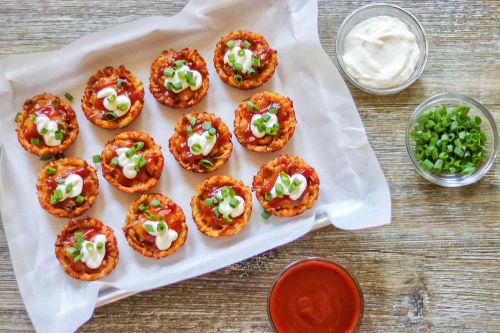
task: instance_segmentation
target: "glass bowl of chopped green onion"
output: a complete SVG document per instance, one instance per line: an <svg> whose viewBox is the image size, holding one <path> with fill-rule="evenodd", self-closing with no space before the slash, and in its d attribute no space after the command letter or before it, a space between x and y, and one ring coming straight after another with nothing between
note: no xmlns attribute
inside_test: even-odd
<svg viewBox="0 0 500 333"><path fill-rule="evenodd" d="M431 97L418 106L412 115L406 133L406 144L408 153L418 172L426 179L436 184L447 187L459 187L474 183L483 177L491 168L495 159L498 148L498 131L493 117L487 109L474 99L462 94L444 93Z"/></svg>

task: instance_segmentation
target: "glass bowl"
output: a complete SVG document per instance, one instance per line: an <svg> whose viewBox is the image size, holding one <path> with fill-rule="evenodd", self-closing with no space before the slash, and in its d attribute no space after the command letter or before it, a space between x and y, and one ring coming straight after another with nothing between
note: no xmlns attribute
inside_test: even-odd
<svg viewBox="0 0 500 333"><path fill-rule="evenodd" d="M408 87L416 81L423 71L427 61L428 51L428 45L424 30L422 26L412 14L397 6L388 4L379 4L375 3L364 6L356 10L345 18L338 31L336 41L336 54L338 62L343 73L354 86L366 92L379 95L386 95L398 93ZM355 26L369 18L377 16L390 16L399 19L406 24L409 30L416 36L416 40L420 50L420 57L413 73L406 81L396 86L385 88L375 88L367 86L353 77L349 72L343 60L345 39L347 35Z"/></svg>
<svg viewBox="0 0 500 333"><path fill-rule="evenodd" d="M345 274L346 277L350 279L353 283L357 291L360 301L360 312L352 332L357 332L361 324L364 312L364 299L362 291L360 286L358 282L353 275L340 265L328 259L320 257L308 257L293 262L283 269L280 273L276 278L272 286L269 291L268 295L267 308L268 318L271 325L274 331L278 332L273 321L271 313L271 299L274 290L277 284L286 273L291 269L305 263L310 262L323 262L334 267Z"/></svg>
<svg viewBox="0 0 500 333"><path fill-rule="evenodd" d="M443 93L434 96L426 100L417 107L412 115L406 131L406 144L407 150L412 162L420 175L435 184L447 187L458 187L468 185L476 182L484 176L490 169L494 162L498 148L498 132L495 121L491 113L482 105L477 101L472 98L462 94ZM464 104L470 107L469 116L478 116L482 119L481 127L487 136L485 147L487 151L487 156L481 164L477 167L476 171L467 175L453 174L438 174L424 169L417 160L415 149L416 144L410 136L410 132L417 123L423 112L429 109L432 109L439 105L454 106L460 104Z"/></svg>

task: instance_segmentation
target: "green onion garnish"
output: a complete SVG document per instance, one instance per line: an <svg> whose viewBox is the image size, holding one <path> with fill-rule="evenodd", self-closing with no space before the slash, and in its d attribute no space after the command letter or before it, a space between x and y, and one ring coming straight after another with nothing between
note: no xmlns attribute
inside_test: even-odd
<svg viewBox="0 0 500 333"><path fill-rule="evenodd" d="M60 178L56 180L56 183L60 185L64 184L65 182L64 178Z"/></svg>
<svg viewBox="0 0 500 333"><path fill-rule="evenodd" d="M108 97L107 95L107 99L110 103L114 103L116 100L117 96L115 95L109 95Z"/></svg>
<svg viewBox="0 0 500 333"><path fill-rule="evenodd" d="M175 89L174 85L170 82L167 82L166 87L167 90L173 91Z"/></svg>
<svg viewBox="0 0 500 333"><path fill-rule="evenodd" d="M239 200L235 198L231 198L230 203L229 201L229 205L233 208L236 208L238 206L239 202Z"/></svg>
<svg viewBox="0 0 500 333"><path fill-rule="evenodd" d="M272 194L269 192L270 193L266 193L265 196L265 200L267 201L271 201L273 198Z"/></svg>
<svg viewBox="0 0 500 333"><path fill-rule="evenodd" d="M144 204L142 203L138 206L138 210L142 212L144 212L147 208L148 207Z"/></svg>
<svg viewBox="0 0 500 333"><path fill-rule="evenodd" d="M85 197L81 195L80 195L76 197L75 200L77 203L81 204L85 201Z"/></svg>
<svg viewBox="0 0 500 333"><path fill-rule="evenodd" d="M116 113L112 112L107 112L106 114L105 112L105 116L104 114L106 120L110 120L111 121L117 119L117 117Z"/></svg>
<svg viewBox="0 0 500 333"><path fill-rule="evenodd" d="M39 138L31 138L30 142L31 142L32 145L39 145L40 141Z"/></svg>
<svg viewBox="0 0 500 333"><path fill-rule="evenodd" d="M133 163L134 161L135 167L135 171L138 172L140 171L142 167L146 164L146 161L142 155L141 156L135 157Z"/></svg>
<svg viewBox="0 0 500 333"><path fill-rule="evenodd" d="M265 122L269 121L271 117L269 114L264 114L264 116L263 114L261 118L263 119L264 123Z"/></svg>
<svg viewBox="0 0 500 333"><path fill-rule="evenodd" d="M232 66L235 61L235 57L234 54L230 53L228 56L228 60L231 65Z"/></svg>
<svg viewBox="0 0 500 333"><path fill-rule="evenodd" d="M96 246L97 250L100 251L103 249L104 245L103 243L98 243Z"/></svg>
<svg viewBox="0 0 500 333"><path fill-rule="evenodd" d="M214 164L208 160L207 159L203 159L199 161L199 164L208 169L210 169L214 167Z"/></svg>
<svg viewBox="0 0 500 333"><path fill-rule="evenodd" d="M150 233L154 233L155 231L152 225L150 224L143 224L144 229L148 232Z"/></svg>
<svg viewBox="0 0 500 333"><path fill-rule="evenodd" d="M251 43L246 40L242 43L243 48L247 49L250 48L251 44Z"/></svg>
<svg viewBox="0 0 500 333"><path fill-rule="evenodd" d="M66 194L71 193L73 189L73 185L74 184L70 183L67 185L66 186L65 190Z"/></svg>
<svg viewBox="0 0 500 333"><path fill-rule="evenodd" d="M278 108L274 107L270 109L269 108L269 113L273 114L277 114L278 110Z"/></svg>
<svg viewBox="0 0 500 333"><path fill-rule="evenodd" d="M201 152L202 148L202 146L198 143L192 144L190 148L193 153L197 154Z"/></svg>
<svg viewBox="0 0 500 333"><path fill-rule="evenodd" d="M221 214L220 213L218 209L218 207L214 207L212 210L216 217L217 217Z"/></svg>
<svg viewBox="0 0 500 333"><path fill-rule="evenodd" d="M152 200L150 203L151 206L156 208L161 206L161 202L160 201L155 199L156 200Z"/></svg>
<svg viewBox="0 0 500 333"><path fill-rule="evenodd" d="M144 146L145 145L144 142L139 141L135 143L134 143L133 147L137 150L141 150Z"/></svg>
<svg viewBox="0 0 500 333"><path fill-rule="evenodd" d="M54 175L55 174L57 170L56 169L52 167L48 167L46 170L47 174L52 175Z"/></svg>
<svg viewBox="0 0 500 333"><path fill-rule="evenodd" d="M122 103L120 104L119 104L116 106L118 110L122 111L123 112L127 110L128 106L126 103Z"/></svg>
<svg viewBox="0 0 500 333"><path fill-rule="evenodd" d="M242 71L243 69L243 65L239 63L235 63L237 62L233 63L233 67L232 65L233 70L238 71Z"/></svg>
<svg viewBox="0 0 500 333"><path fill-rule="evenodd" d="M227 198L229 196L230 192L230 188L229 187L225 187L221 189L221 195L225 198Z"/></svg>
<svg viewBox="0 0 500 333"><path fill-rule="evenodd" d="M46 128L42 128L44 129L41 129L40 134L44 135L48 133L48 130Z"/></svg>
<svg viewBox="0 0 500 333"><path fill-rule="evenodd" d="M243 80L242 76L240 75L235 75L233 78L236 83L240 84Z"/></svg>
<svg viewBox="0 0 500 333"><path fill-rule="evenodd" d="M158 216L156 214L152 213L147 210L146 209L143 213L147 218L154 221L158 219Z"/></svg>
<svg viewBox="0 0 500 333"><path fill-rule="evenodd" d="M175 70L173 68L169 67L168 67L164 69L164 75L167 77L173 77L175 74Z"/></svg>
<svg viewBox="0 0 500 333"><path fill-rule="evenodd" d="M196 80L192 77L188 77L187 76L186 81L189 85L194 87L194 85L195 87L197 83Z"/></svg>
<svg viewBox="0 0 500 333"><path fill-rule="evenodd" d="M205 121L202 125L202 129L206 131L208 131L211 127L212 129L212 125L210 121Z"/></svg>
<svg viewBox="0 0 500 333"><path fill-rule="evenodd" d="M263 219L267 220L268 218L269 220L269 216L270 218L272 214L269 212L265 210L264 210L261 215Z"/></svg>
<svg viewBox="0 0 500 333"><path fill-rule="evenodd" d="M235 45L234 46L234 41L230 40L232 41L228 41L226 44L226 45L229 49L233 49Z"/></svg>
<svg viewBox="0 0 500 333"><path fill-rule="evenodd" d="M58 140L62 140L63 138L63 133L60 131L56 131L55 134L55 139Z"/></svg>
<svg viewBox="0 0 500 333"><path fill-rule="evenodd" d="M183 60L176 60L174 63L174 65L176 69L180 69L181 67L185 65L185 61Z"/></svg>
<svg viewBox="0 0 500 333"><path fill-rule="evenodd" d="M245 55L245 51L243 49L239 49L241 50L238 50L238 56L243 57Z"/></svg>
<svg viewBox="0 0 500 333"><path fill-rule="evenodd" d="M182 83L180 82L176 82L178 83L174 83L173 86L176 91L177 89L177 91L182 89Z"/></svg>
<svg viewBox="0 0 500 333"><path fill-rule="evenodd" d="M210 136L214 136L216 133L216 129L212 127L212 129L211 127L208 131L208 133Z"/></svg>
<svg viewBox="0 0 500 333"><path fill-rule="evenodd" d="M227 222L232 222L232 218L228 215L230 214L223 214L223 219Z"/></svg>
<svg viewBox="0 0 500 333"><path fill-rule="evenodd" d="M119 165L119 161L118 156L114 156L116 157L113 157L111 161L111 165L115 167Z"/></svg>
<svg viewBox="0 0 500 333"><path fill-rule="evenodd" d="M195 125L197 121L196 117L190 117L189 121L192 126L193 126Z"/></svg>
<svg viewBox="0 0 500 333"><path fill-rule="evenodd" d="M178 73L178 77L181 79L186 79L186 71L179 71Z"/></svg>
<svg viewBox="0 0 500 333"><path fill-rule="evenodd" d="M95 164L100 163L101 159L100 160L100 155L93 155L92 158L93 163Z"/></svg>
<svg viewBox="0 0 500 333"><path fill-rule="evenodd" d="M117 81L117 87L121 89L123 86L123 81L125 80L119 79Z"/></svg>
<svg viewBox="0 0 500 333"><path fill-rule="evenodd" d="M22 113L18 112L15 117L15 122L17 123L21 114Z"/></svg>
<svg viewBox="0 0 500 333"><path fill-rule="evenodd" d="M274 185L277 196L280 198L284 197L284 188L281 184L277 183Z"/></svg>
<svg viewBox="0 0 500 333"><path fill-rule="evenodd" d="M252 56L252 65L256 67L260 67L261 65L260 58L255 56Z"/></svg>
<svg viewBox="0 0 500 333"><path fill-rule="evenodd" d="M64 96L66 96L64 97L70 101L73 101L73 97L70 93L66 92Z"/></svg>
<svg viewBox="0 0 500 333"><path fill-rule="evenodd" d="M59 106L59 102L57 100L53 100L51 101L51 105L53 108L57 108Z"/></svg>
<svg viewBox="0 0 500 333"><path fill-rule="evenodd" d="M247 70L247 74L250 76L252 76L256 75L257 72L252 68L250 68Z"/></svg>
<svg viewBox="0 0 500 333"><path fill-rule="evenodd" d="M290 184L290 179L289 175L284 172L280 172L280 174L279 175L281 180L284 185L289 186Z"/></svg>
<svg viewBox="0 0 500 333"><path fill-rule="evenodd" d="M209 199L205 199L203 202L204 205L208 206L212 206L214 203L214 198L207 198Z"/></svg>
<svg viewBox="0 0 500 333"><path fill-rule="evenodd" d="M131 158L136 152L136 148L133 146L133 147L126 151L125 154L127 158Z"/></svg>
<svg viewBox="0 0 500 333"><path fill-rule="evenodd" d="M164 221L160 221L162 222L159 222L157 226L157 230L158 232L162 232L166 230L166 225Z"/></svg>
<svg viewBox="0 0 500 333"><path fill-rule="evenodd" d="M188 137L192 136L193 134L193 130L191 126L188 126L187 129L187 133Z"/></svg>
<svg viewBox="0 0 500 333"><path fill-rule="evenodd" d="M249 110L254 113L258 113L260 111L258 107L253 103L251 101L247 101L246 104Z"/></svg>
<svg viewBox="0 0 500 333"><path fill-rule="evenodd" d="M28 118L29 118L30 121L35 122L36 122L37 117L33 114L30 114Z"/></svg>

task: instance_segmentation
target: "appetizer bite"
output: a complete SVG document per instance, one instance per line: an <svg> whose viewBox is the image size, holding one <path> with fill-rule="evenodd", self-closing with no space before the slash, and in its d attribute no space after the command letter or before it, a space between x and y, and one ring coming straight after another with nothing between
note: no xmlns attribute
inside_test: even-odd
<svg viewBox="0 0 500 333"><path fill-rule="evenodd" d="M239 30L221 38L217 44L214 53L214 65L220 78L227 84L233 87L244 90L259 87L270 79L274 73L275 69L278 64L277 51L269 47L268 43L264 37L258 33Z"/></svg>
<svg viewBox="0 0 500 333"><path fill-rule="evenodd" d="M152 137L142 132L134 131L126 131L118 134L106 144L100 158L104 178L111 184L122 191L130 193L143 192L155 186L162 172L164 161L160 146L156 145Z"/></svg>
<svg viewBox="0 0 500 333"><path fill-rule="evenodd" d="M90 208L93 204L99 192L98 188L99 184L95 168L90 165L85 161L75 157L68 157L55 160L47 163L39 173L38 180L36 185L39 203L44 210L55 216L69 218L78 216Z"/></svg>
<svg viewBox="0 0 500 333"><path fill-rule="evenodd" d="M175 253L186 241L188 228L185 220L185 216L181 208L174 202L170 199L160 194L157 193L153 194L145 194L131 204L126 217L126 223L123 230L130 246L136 251L144 256L150 257L158 259Z"/></svg>
<svg viewBox="0 0 500 333"><path fill-rule="evenodd" d="M152 63L150 71L150 92L156 99L160 103L175 109L184 109L197 104L206 96L209 85L208 72L205 61L201 55L195 50L184 48L180 51L170 50L166 50Z"/></svg>
<svg viewBox="0 0 500 333"><path fill-rule="evenodd" d="M144 90L142 82L131 72L121 65L117 68L108 66L99 71L89 79L82 98L81 107L87 119L95 125L105 129L118 129L126 126L136 119L143 109L144 101Z"/></svg>
<svg viewBox="0 0 500 333"><path fill-rule="evenodd" d="M75 140L79 132L79 127L75 112L71 106L59 97L49 93L43 93L26 100L23 106L23 111L16 116L17 125L16 129L18 140L24 149L33 154L40 156L44 156L55 155L61 153L71 145Z"/></svg>
<svg viewBox="0 0 500 333"><path fill-rule="evenodd" d="M64 270L68 275L75 279L86 281L95 281L108 275L113 271L117 264L119 256L117 241L111 228L105 225L100 221L92 217L81 217L70 221L58 235L55 245L55 252L56 256Z"/></svg>
<svg viewBox="0 0 500 333"><path fill-rule="evenodd" d="M212 172L222 167L227 161L231 155L232 151L232 145L231 134L226 124L219 118L213 114L209 113L205 113L193 112L182 117L175 127L174 133L169 140L169 149L179 164L186 170L201 173L207 173Z"/></svg>
<svg viewBox="0 0 500 333"><path fill-rule="evenodd" d="M288 98L272 92L262 92L254 95L250 98L242 102L235 111L234 132L239 142L249 150L257 152L273 152L282 148L289 140L293 136L296 125L296 119L292 101Z"/></svg>
<svg viewBox="0 0 500 333"><path fill-rule="evenodd" d="M319 179L315 170L298 157L287 155L282 155L264 164L254 178L252 185L258 199L266 211L263 215L264 218L268 218L270 214L283 217L297 216L313 206L319 195Z"/></svg>
<svg viewBox="0 0 500 333"><path fill-rule="evenodd" d="M213 238L230 236L239 232L247 223L251 214L252 208L252 197L250 188L240 181L230 177L224 176L213 176L200 184L196 190L191 202L192 214L198 229L205 235Z"/></svg>

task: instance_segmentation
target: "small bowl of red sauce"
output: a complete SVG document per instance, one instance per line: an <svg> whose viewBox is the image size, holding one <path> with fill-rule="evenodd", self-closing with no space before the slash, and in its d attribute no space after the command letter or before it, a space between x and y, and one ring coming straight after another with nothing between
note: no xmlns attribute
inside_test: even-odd
<svg viewBox="0 0 500 333"><path fill-rule="evenodd" d="M274 330L279 333L320 333L324 332L337 333L357 332L363 317L364 301L361 289L355 278L339 265L326 259L313 257L294 262L285 268L276 279L270 291L268 298L268 316Z"/></svg>

